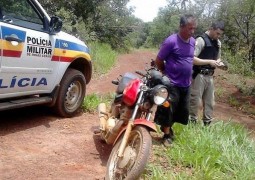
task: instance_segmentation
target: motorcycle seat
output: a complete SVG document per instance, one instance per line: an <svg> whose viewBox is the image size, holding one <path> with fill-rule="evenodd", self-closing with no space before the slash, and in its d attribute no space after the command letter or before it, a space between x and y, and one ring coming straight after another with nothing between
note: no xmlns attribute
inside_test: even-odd
<svg viewBox="0 0 255 180"><path fill-rule="evenodd" d="M122 94L125 88L129 83L131 80L138 78L135 74L128 72L126 73L125 73L121 79L117 88L116 91L117 94Z"/></svg>

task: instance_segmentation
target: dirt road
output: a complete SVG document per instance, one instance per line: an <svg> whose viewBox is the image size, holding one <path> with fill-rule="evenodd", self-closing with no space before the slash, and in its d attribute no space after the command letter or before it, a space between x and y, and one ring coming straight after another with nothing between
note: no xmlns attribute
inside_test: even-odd
<svg viewBox="0 0 255 180"><path fill-rule="evenodd" d="M111 150L111 147L102 142L99 137L95 136L93 132L98 126L97 114L89 114L80 112L75 118L60 118L56 116L46 107L38 106L3 112L0 112L0 180L13 179L17 180L30 179L75 179L98 180L104 179L107 159ZM102 93L113 92L116 87L109 82L113 79L124 72L138 70L142 70L150 60L157 55L147 51L142 52L135 52L131 54L121 55L116 66L107 74L97 79L93 79L87 88L87 94L96 93ZM217 103L215 112L216 118L227 120L231 120L242 123L250 129L255 129L255 119L241 113L230 107L227 104Z"/></svg>

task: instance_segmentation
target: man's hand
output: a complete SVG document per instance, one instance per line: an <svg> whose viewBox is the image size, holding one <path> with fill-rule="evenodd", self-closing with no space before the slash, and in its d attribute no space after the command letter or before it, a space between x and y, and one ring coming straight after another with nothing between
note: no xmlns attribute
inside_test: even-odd
<svg viewBox="0 0 255 180"><path fill-rule="evenodd" d="M208 60L209 65L213 67L219 67L220 66L220 62L217 60L218 61L212 60Z"/></svg>
<svg viewBox="0 0 255 180"><path fill-rule="evenodd" d="M157 68L163 73L165 68L164 63L164 62L157 57L155 63Z"/></svg>
<svg viewBox="0 0 255 180"><path fill-rule="evenodd" d="M216 63L217 61L217 66L216 67L223 70L227 70L228 68L228 67L221 59L217 59Z"/></svg>

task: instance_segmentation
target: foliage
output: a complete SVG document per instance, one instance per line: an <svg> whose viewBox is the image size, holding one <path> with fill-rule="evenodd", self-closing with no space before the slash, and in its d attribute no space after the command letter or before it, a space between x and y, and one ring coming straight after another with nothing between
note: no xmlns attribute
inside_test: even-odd
<svg viewBox="0 0 255 180"><path fill-rule="evenodd" d="M179 22L179 14L175 14L175 12L172 12L168 14L168 11L164 11L162 10L157 18L150 24L150 28L149 35L145 43L147 45L145 46L155 47L159 47L163 39L164 39L171 34L174 33L178 30Z"/></svg>
<svg viewBox="0 0 255 180"><path fill-rule="evenodd" d="M90 94L92 95L87 95L84 100L82 107L83 108L85 112L94 112L96 109L101 100L101 98L96 94Z"/></svg>
<svg viewBox="0 0 255 180"><path fill-rule="evenodd" d="M136 24L133 26L133 30L129 33L128 33L125 44L127 44L129 47L138 48L144 45L144 43L146 40L149 33L150 28L148 23L144 23L140 20L138 20Z"/></svg>
<svg viewBox="0 0 255 180"><path fill-rule="evenodd" d="M82 17L83 19L87 19L90 15L91 14L95 14L97 8L103 0L71 0L73 1L65 0L60 0L56 1L50 0L41 0L40 2L47 11L51 16L55 14L57 12L62 8L71 12L77 17ZM74 21L76 20L74 19L73 19Z"/></svg>
<svg viewBox="0 0 255 180"><path fill-rule="evenodd" d="M242 94L249 96L254 96L255 98L255 85L253 84L248 84L244 81L245 82L239 82L239 85L238 83L237 87Z"/></svg>
<svg viewBox="0 0 255 180"><path fill-rule="evenodd" d="M225 89L221 87L217 87L215 90L215 100L217 101L224 97L225 96L223 96L226 90Z"/></svg>
<svg viewBox="0 0 255 180"><path fill-rule="evenodd" d="M228 176L228 179L244 179L251 180L255 178L254 171L255 173L255 145L254 141L250 140L246 129L240 125L231 123L230 122L226 123L220 121L208 127L201 126L200 124L184 126L177 124L174 127L176 134L176 139L173 144L173 146L167 149L154 143L153 150L153 158L147 167L145 175L145 179L224 179Z"/></svg>
<svg viewBox="0 0 255 180"><path fill-rule="evenodd" d="M226 39L225 39L227 43L232 50L232 51L236 52L245 48L248 60L252 61L252 58L255 58L255 39L254 41L255 34L254 30L255 26L254 22L255 20L255 1L251 0L224 0L226 1L222 1L221 7L219 10L219 14L221 18L226 20Z"/></svg>
<svg viewBox="0 0 255 180"><path fill-rule="evenodd" d="M42 0L42 4L51 15L58 15L63 19L64 23L64 30L87 41L98 41L110 44L112 48L119 51L128 50L127 44L125 44L127 35L133 31L133 27L136 22L135 18L131 15L132 8L127 8L127 4L128 0L76 0L72 1L62 0L58 1L48 0Z"/></svg>
<svg viewBox="0 0 255 180"><path fill-rule="evenodd" d="M115 0L111 1L105 1L102 5L98 7L97 15L93 21L93 28L92 28L96 33L97 37L101 42L108 43L112 46L112 48L117 50L119 51L128 50L128 49L125 43L127 35L131 32L133 31L133 26L135 26L135 22L133 17L131 15L131 10L126 7L128 0Z"/></svg>
<svg viewBox="0 0 255 180"><path fill-rule="evenodd" d="M244 76L255 76L255 72L252 69L252 62L249 61L245 50L241 50L234 54L229 50L225 48L224 49L222 56L222 59L227 61L228 62L229 70L227 70L231 73L236 74L240 74Z"/></svg>
<svg viewBox="0 0 255 180"><path fill-rule="evenodd" d="M164 39L169 35L177 31L179 24L179 17L184 14L194 14L198 20L198 27L195 35L205 32L210 25L212 21L221 20L225 21L225 31L224 36L221 40L224 48L223 54L230 63L230 72L239 73L250 76L254 74L255 68L255 0L194 0L190 1L186 0L167 0L168 4L166 7L160 9L156 18L151 22L145 23L136 18L132 15L133 7L127 7L128 0L76 0L72 1L62 0L57 1L49 0L42 0L41 3L51 14L61 16L64 22L64 30L90 43L95 41L101 43L109 44L111 48L119 52L128 52L130 48L137 48L142 47L151 48L158 48Z"/></svg>
<svg viewBox="0 0 255 180"><path fill-rule="evenodd" d="M91 50L91 54L93 61L93 75L96 76L100 75L105 73L113 67L115 63L117 54L116 51L112 50L112 49L110 46L110 45L103 43L93 42L89 44Z"/></svg>
<svg viewBox="0 0 255 180"><path fill-rule="evenodd" d="M112 100L113 96L112 94L101 95L93 93L94 94L87 95L84 100L83 103L82 107L85 112L93 113L97 111L97 106L98 108L99 103L103 102L107 104L108 105L109 105L111 100Z"/></svg>

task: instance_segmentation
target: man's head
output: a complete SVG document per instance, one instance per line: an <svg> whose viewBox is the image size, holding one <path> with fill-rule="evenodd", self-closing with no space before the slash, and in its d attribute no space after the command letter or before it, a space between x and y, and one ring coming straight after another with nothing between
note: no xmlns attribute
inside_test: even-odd
<svg viewBox="0 0 255 180"><path fill-rule="evenodd" d="M191 37L192 37L197 26L197 22L195 17L193 15L187 14L189 15L185 15L180 18L180 28L179 33L181 37L185 40L187 40Z"/></svg>
<svg viewBox="0 0 255 180"><path fill-rule="evenodd" d="M210 38L214 39L215 40L219 39L223 33L224 31L224 22L220 21L218 21L213 23L212 23L211 27L209 29L209 34Z"/></svg>

